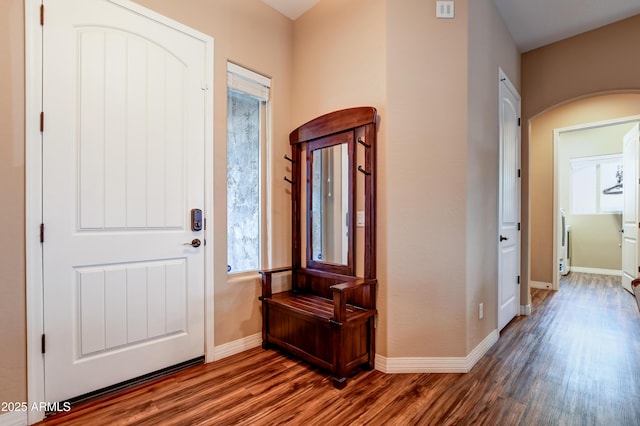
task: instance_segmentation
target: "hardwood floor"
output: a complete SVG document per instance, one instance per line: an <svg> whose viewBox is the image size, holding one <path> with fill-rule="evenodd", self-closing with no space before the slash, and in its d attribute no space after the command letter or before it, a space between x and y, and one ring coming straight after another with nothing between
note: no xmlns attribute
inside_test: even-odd
<svg viewBox="0 0 640 426"><path fill-rule="evenodd" d="M502 331L500 339L469 374L386 374L376 371L362 372L349 382L344 390L335 390L328 374L273 350L254 349L210 364L194 367L148 384L74 408L70 413L50 417L40 424L49 425L258 425L517 425L601 425L616 426L640 424L640 314L633 296L622 289L619 278L572 273L561 281L561 291L555 292L534 289L532 293L534 310L530 317L518 317Z"/></svg>

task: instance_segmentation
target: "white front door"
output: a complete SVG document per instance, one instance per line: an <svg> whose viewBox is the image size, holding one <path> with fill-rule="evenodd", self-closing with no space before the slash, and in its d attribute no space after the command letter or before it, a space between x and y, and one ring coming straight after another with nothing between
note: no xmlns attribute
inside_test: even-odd
<svg viewBox="0 0 640 426"><path fill-rule="evenodd" d="M204 231L191 231L191 209L204 209L205 50L203 42L160 21L130 10L128 1L88 0L59 0L46 3L43 39L43 218L44 228L43 261L45 358L45 395L47 402L64 400L204 355ZM203 241L199 248L184 244L196 239Z"/></svg>
<svg viewBox="0 0 640 426"><path fill-rule="evenodd" d="M499 91L500 106L499 111L500 154L498 224L498 330L504 328L519 312L520 288L519 284L520 256L520 129L519 121L520 113L520 97L505 75L501 72Z"/></svg>
<svg viewBox="0 0 640 426"><path fill-rule="evenodd" d="M638 213L639 159L640 125L636 124L623 138L623 194L624 199L623 216L622 259L622 284L625 289L632 293L631 282L640 275L639 271L638 232L639 222Z"/></svg>

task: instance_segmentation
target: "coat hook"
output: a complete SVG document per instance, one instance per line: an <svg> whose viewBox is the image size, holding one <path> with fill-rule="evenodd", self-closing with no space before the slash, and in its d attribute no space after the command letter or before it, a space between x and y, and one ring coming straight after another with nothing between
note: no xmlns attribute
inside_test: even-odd
<svg viewBox="0 0 640 426"><path fill-rule="evenodd" d="M369 148L371 145L365 142L365 138L361 136L362 137L358 137L357 142L361 144L367 148Z"/></svg>
<svg viewBox="0 0 640 426"><path fill-rule="evenodd" d="M367 176L371 175L371 172L369 172L362 168L363 167L359 165L357 169L359 171Z"/></svg>
<svg viewBox="0 0 640 426"><path fill-rule="evenodd" d="M286 154L284 156L284 160L285 159L293 163L296 161L291 158Z"/></svg>
<svg viewBox="0 0 640 426"><path fill-rule="evenodd" d="M290 180L290 179L285 176L284 179L284 180L293 185L295 185L295 181Z"/></svg>

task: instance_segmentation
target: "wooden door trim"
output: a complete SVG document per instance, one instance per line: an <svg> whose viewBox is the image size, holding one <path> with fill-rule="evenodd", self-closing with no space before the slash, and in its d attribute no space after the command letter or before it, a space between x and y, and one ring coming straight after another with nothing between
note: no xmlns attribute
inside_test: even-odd
<svg viewBox="0 0 640 426"><path fill-rule="evenodd" d="M42 182L42 134L40 128L43 90L42 81L43 28L40 24L40 10L43 0L24 0L25 30L25 224L26 288L27 398L29 406L45 401L44 360L42 353L42 336L44 328L43 269L43 254L40 236L43 215L42 202L43 189ZM214 361L214 284L213 261L214 257L213 228L213 61L214 46L213 38L127 0L107 0L202 41L205 45L205 79L202 83L205 91L205 183L205 216L210 224L204 231L204 238L212 243L205 246L204 294L205 298L205 362ZM44 412L28 410L27 423L32 424L44 419ZM46 127L46 115L44 121Z"/></svg>

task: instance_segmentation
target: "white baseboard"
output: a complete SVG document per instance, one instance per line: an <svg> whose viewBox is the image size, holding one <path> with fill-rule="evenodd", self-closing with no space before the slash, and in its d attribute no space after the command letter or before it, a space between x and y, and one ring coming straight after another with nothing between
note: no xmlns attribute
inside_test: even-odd
<svg viewBox="0 0 640 426"><path fill-rule="evenodd" d="M465 357L424 357L388 358L377 354L375 358L375 369L388 374L399 373L468 373L473 367L498 340L499 334L497 330L494 330L475 348Z"/></svg>
<svg viewBox="0 0 640 426"><path fill-rule="evenodd" d="M10 412L0 415L0 426L27 426L28 422L27 412L16 411L14 412Z"/></svg>
<svg viewBox="0 0 640 426"><path fill-rule="evenodd" d="M597 268L580 267L576 266L571 266L570 272L574 272L592 274L610 275L617 276L622 276L622 271L620 270L605 269Z"/></svg>
<svg viewBox="0 0 640 426"><path fill-rule="evenodd" d="M262 345L262 336L260 332L253 335L214 347L214 352L213 361L219 360Z"/></svg>
<svg viewBox="0 0 640 426"><path fill-rule="evenodd" d="M526 316L530 316L532 312L532 305L530 304L526 305L521 305L520 308L520 315Z"/></svg>
<svg viewBox="0 0 640 426"><path fill-rule="evenodd" d="M548 290L552 289L552 283L543 282L535 281L530 281L529 283L529 287L531 288L544 289Z"/></svg>

